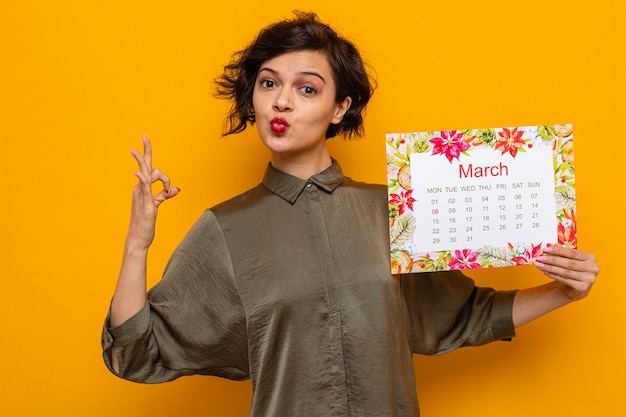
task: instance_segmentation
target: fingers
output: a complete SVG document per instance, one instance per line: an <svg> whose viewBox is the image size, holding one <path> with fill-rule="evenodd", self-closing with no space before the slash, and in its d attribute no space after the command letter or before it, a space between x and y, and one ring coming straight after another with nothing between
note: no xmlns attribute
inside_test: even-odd
<svg viewBox="0 0 626 417"><path fill-rule="evenodd" d="M158 181L162 182L163 186L163 190L155 195L153 199L155 206L157 207L164 201L177 195L180 191L180 187L171 187L169 177L158 169L153 169L151 177L151 183Z"/></svg>
<svg viewBox="0 0 626 417"><path fill-rule="evenodd" d="M576 249L570 248L565 247L557 245L549 245L544 251L544 253L557 256L579 260L589 260L594 258L593 254Z"/></svg>
<svg viewBox="0 0 626 417"><path fill-rule="evenodd" d="M147 168L151 170L152 166L152 148L151 143L147 137L143 133L142 135L142 139L144 150L144 156L143 158L146 164Z"/></svg>
<svg viewBox="0 0 626 417"><path fill-rule="evenodd" d="M151 169L148 168L142 155L138 152L132 149L130 149L131 154L136 160L138 162L139 170L133 172L139 181L139 186L144 197L152 194L151 188L152 180Z"/></svg>
<svg viewBox="0 0 626 417"><path fill-rule="evenodd" d="M137 162L139 170L133 172L139 180L139 185L144 198L150 198L154 203L156 208L164 201L177 195L180 191L179 187L172 188L170 184L170 178L163 172L156 168L152 168L152 147L148 138L142 134L142 139L144 151L143 155L134 149L130 149L131 154ZM152 197L152 184L159 181L163 184L163 190Z"/></svg>
<svg viewBox="0 0 626 417"><path fill-rule="evenodd" d="M138 170L145 178L149 178L151 174L152 169L151 162L151 154L148 159L147 160L145 154L143 155L139 152L131 148L130 151L131 155L134 157L138 164ZM151 153L151 148L147 139L145 139L149 149ZM146 148L144 144L144 153Z"/></svg>
<svg viewBox="0 0 626 417"><path fill-rule="evenodd" d="M578 250L559 246L552 246L545 250L545 253L536 259L535 264L545 275L553 279L566 285L570 290L570 296L573 298L580 298L585 296L591 289L595 282L599 272L599 268L593 254Z"/></svg>
<svg viewBox="0 0 626 417"><path fill-rule="evenodd" d="M143 151L143 155L139 152L133 149L130 149L131 154L136 160L139 166L139 170L143 175L147 177L152 171L152 148L151 143L148 138L144 135L142 135Z"/></svg>
<svg viewBox="0 0 626 417"><path fill-rule="evenodd" d="M563 271L566 276L568 271L575 272L590 272L596 275L600 272L593 254L575 249L552 245L545 250L543 255L538 257L535 263L540 268L547 266L551 266L550 270L553 272L558 269Z"/></svg>
<svg viewBox="0 0 626 417"><path fill-rule="evenodd" d="M161 181L163 185L164 190L169 191L170 189L170 178L158 169L156 169L156 168L152 170L151 175L151 183L153 183L157 181Z"/></svg>
<svg viewBox="0 0 626 417"><path fill-rule="evenodd" d="M172 187L167 190L163 190L155 195L153 199L155 206L156 207L157 207L164 201L175 196L180 192L180 188L178 187Z"/></svg>

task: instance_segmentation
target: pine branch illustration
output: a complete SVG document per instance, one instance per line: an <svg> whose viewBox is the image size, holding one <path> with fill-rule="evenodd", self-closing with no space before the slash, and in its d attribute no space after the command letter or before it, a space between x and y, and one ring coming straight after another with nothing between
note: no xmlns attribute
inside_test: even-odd
<svg viewBox="0 0 626 417"><path fill-rule="evenodd" d="M557 202L559 206L565 209L571 209L575 208L576 204L576 194L575 189L567 186L560 186L555 188L555 195Z"/></svg>
<svg viewBox="0 0 626 417"><path fill-rule="evenodd" d="M404 216L397 218L396 222L390 231L390 239L391 247L399 248L407 242L415 231L415 219L410 215L404 215Z"/></svg>
<svg viewBox="0 0 626 417"><path fill-rule="evenodd" d="M508 253L504 250L496 247L487 246L478 250L479 254L479 260L482 265L488 264L497 267L512 266L516 263L509 259Z"/></svg>

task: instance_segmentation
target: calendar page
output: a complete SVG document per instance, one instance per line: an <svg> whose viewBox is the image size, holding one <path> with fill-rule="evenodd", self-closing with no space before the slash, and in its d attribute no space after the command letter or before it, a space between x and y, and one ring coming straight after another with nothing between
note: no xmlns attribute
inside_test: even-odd
<svg viewBox="0 0 626 417"><path fill-rule="evenodd" d="M576 208L573 151L573 132L571 125L532 126L386 134L391 260L392 274L524 265L532 263L548 244L556 243L576 248Z"/></svg>

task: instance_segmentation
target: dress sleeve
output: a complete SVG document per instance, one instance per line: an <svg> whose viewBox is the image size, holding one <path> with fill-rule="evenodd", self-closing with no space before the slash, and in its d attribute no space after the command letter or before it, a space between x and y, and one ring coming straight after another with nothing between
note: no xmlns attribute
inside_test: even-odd
<svg viewBox="0 0 626 417"><path fill-rule="evenodd" d="M219 376L237 380L249 378L245 315L234 276L231 260L225 240L217 220L211 211L207 211L194 225L174 253L168 263L161 281L149 291L147 304L134 316L116 328L109 328L108 315L104 325L102 339L104 362L112 372L111 355L117 355L120 366L118 375L122 378L138 382L153 383L168 381L184 375L198 374Z"/></svg>
<svg viewBox="0 0 626 417"><path fill-rule="evenodd" d="M463 346L473 346L482 345L493 341L506 339L515 336L515 330L512 319L512 307L515 291L497 291L491 288L475 286L475 282L458 271L449 271L404 275L400 276L404 300L404 306L408 335L414 353L429 354L442 354Z"/></svg>

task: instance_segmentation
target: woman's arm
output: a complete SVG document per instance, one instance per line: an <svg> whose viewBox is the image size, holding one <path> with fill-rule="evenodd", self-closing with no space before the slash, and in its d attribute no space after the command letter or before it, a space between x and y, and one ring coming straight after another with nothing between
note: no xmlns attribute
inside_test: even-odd
<svg viewBox="0 0 626 417"><path fill-rule="evenodd" d="M571 302L579 300L587 296L595 282L599 269L593 254L573 249L553 245L547 248L542 256L536 258L535 265L546 275L555 281L536 287L520 290L516 294L513 305L513 322L516 328L527 323L547 313Z"/></svg>
<svg viewBox="0 0 626 417"><path fill-rule="evenodd" d="M152 167L152 149L149 141L144 135L143 139L144 155L132 149L131 154L137 161L139 169L134 172L139 180L132 193L132 208L129 229L127 234L121 267L115 291L111 302L110 319L109 323L112 328L118 326L134 315L146 304L146 271L148 250L154 238L156 218L159 205L164 201L177 195L181 189L177 187L171 187L169 178L159 170ZM152 195L152 184L158 181L163 184L163 190L156 194ZM118 371L117 358L112 354L113 367Z"/></svg>

